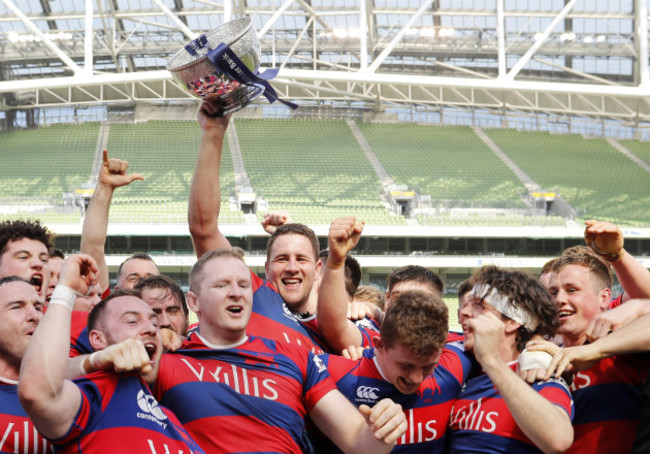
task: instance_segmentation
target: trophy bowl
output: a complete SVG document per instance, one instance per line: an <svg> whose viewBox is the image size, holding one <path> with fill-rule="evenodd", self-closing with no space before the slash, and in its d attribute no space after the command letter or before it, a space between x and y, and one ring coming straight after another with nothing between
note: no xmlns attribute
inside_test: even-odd
<svg viewBox="0 0 650 454"><path fill-rule="evenodd" d="M232 113L243 108L264 92L265 88L262 84L254 82L246 83L238 82L228 72L214 64L208 57L209 53L223 43L227 45L230 49L253 74L259 71L261 49L255 28L251 19L247 17L227 22L192 41L173 56L167 64L167 68L173 76L190 94L204 101L211 101L220 100L224 114Z"/></svg>

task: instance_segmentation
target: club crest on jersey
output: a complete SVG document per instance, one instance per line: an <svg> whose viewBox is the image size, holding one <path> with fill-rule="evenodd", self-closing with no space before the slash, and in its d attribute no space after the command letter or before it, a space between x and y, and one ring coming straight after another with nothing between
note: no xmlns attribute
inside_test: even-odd
<svg viewBox="0 0 650 454"><path fill-rule="evenodd" d="M354 322L357 327L368 329L373 331L378 332L375 325L374 325L373 321L367 318L366 318L358 320Z"/></svg>
<svg viewBox="0 0 650 454"><path fill-rule="evenodd" d="M313 360L314 363L318 369L318 372L321 373L325 371L327 367L321 359L320 357L314 355Z"/></svg>
<svg viewBox="0 0 650 454"><path fill-rule="evenodd" d="M155 422L165 430L167 423L162 421L167 420L167 417L158 404L155 398L151 394L146 394L143 390L139 390L137 397L137 403L142 412L138 412L136 416L140 419L144 419Z"/></svg>
<svg viewBox="0 0 650 454"><path fill-rule="evenodd" d="M357 398L354 400L358 402L370 403L374 403L380 398L377 394L379 388L372 387L368 386L361 386L357 388L356 392Z"/></svg>

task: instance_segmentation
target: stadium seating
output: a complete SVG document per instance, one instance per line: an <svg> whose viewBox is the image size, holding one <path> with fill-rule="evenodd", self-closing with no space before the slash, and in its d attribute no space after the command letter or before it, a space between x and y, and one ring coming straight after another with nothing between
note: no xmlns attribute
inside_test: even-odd
<svg viewBox="0 0 650 454"><path fill-rule="evenodd" d="M490 138L514 161L546 190L555 191L577 211L579 218L606 220L622 225L650 225L650 176L647 172L608 144L605 139L586 139L577 135L555 135L543 132L522 132L500 129L486 130Z"/></svg>
<svg viewBox="0 0 650 454"><path fill-rule="evenodd" d="M370 224L405 225L406 218L389 213L379 178L345 121L336 120L235 119L245 168L255 193L266 201L269 209L288 209L295 221L311 224L327 224L336 217L353 213ZM552 226L564 225L564 219L554 216L451 214L449 206L471 206L524 209L522 198L528 191L509 168L467 127L357 122L359 128L393 181L432 198L432 207L442 214L419 214L416 221L424 225L510 226L527 225ZM578 212L577 220L592 218L607 220L623 225L650 226L650 177L645 170L601 139L588 139L580 136L492 129L484 130L503 152L545 190L555 191ZM0 204L20 206L20 210L6 209L0 220L24 217L48 219L47 223L81 223L81 210L63 206L63 194L72 192L89 181L100 124L89 124L46 126L34 130L0 131ZM189 189L201 137L195 121L152 121L139 124L111 124L107 143L110 155L130 161L130 172L143 174L146 179L116 191L111 212L111 223L186 223ZM232 210L230 200L236 196L232 158L226 141L221 164L222 209L220 216L221 223L243 223L247 220L240 210ZM650 144L630 140L619 143L650 165ZM41 206L45 201L54 207L46 211Z"/></svg>
<svg viewBox="0 0 650 454"><path fill-rule="evenodd" d="M620 144L626 148L645 163L650 166L650 143L646 142L642 142L630 140L625 141L620 141Z"/></svg>
<svg viewBox="0 0 650 454"><path fill-rule="evenodd" d="M0 131L0 197L35 197L52 198L62 202L64 193L73 191L88 181L93 161L94 152L96 147L99 128L99 123L86 123L88 124L46 126L31 130L22 130Z"/></svg>
<svg viewBox="0 0 650 454"><path fill-rule="evenodd" d="M108 147L111 156L127 160L130 164L129 172L140 173L145 177L145 181L137 181L127 187L121 188L115 193L111 214L111 222L176 223L187 223L187 203L189 196L189 190L199 148L201 135L196 122L190 121L151 121L146 123L136 124L117 124L110 127ZM225 223L244 223L243 215L240 211L230 212L228 198L235 195L233 167L227 140L224 145L221 163L221 173L222 207L221 221Z"/></svg>
<svg viewBox="0 0 650 454"><path fill-rule="evenodd" d="M482 201L494 206L523 206L520 201L520 196L526 192L524 187L509 168L491 151L469 127L447 126L426 126L414 124L381 123L365 123L359 122L358 125L387 171L398 185L406 185L410 189L417 189L423 194L430 195L433 200L468 201Z"/></svg>
<svg viewBox="0 0 650 454"><path fill-rule="evenodd" d="M406 224L403 217L390 215L380 196L383 190L374 170L355 139L350 129L343 121L275 120L257 120L237 119L237 131L246 170L254 190L268 202L270 210L281 209L289 210L294 221L310 224L328 224L336 217L353 214L371 224Z"/></svg>

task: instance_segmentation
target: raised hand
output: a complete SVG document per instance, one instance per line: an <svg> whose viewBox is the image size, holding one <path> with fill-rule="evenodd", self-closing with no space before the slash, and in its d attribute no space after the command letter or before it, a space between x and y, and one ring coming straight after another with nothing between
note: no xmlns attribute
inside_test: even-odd
<svg viewBox="0 0 650 454"><path fill-rule="evenodd" d="M98 183L114 189L118 187L125 186L136 180L144 180L144 177L140 174L127 174L127 172L129 165L127 161L108 157L108 152L105 148L103 151L103 160L99 175Z"/></svg>

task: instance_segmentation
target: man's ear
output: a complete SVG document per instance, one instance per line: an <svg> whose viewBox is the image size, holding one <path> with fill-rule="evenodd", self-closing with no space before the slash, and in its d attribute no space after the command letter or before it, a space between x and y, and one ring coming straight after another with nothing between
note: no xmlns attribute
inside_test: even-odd
<svg viewBox="0 0 650 454"><path fill-rule="evenodd" d="M324 265L322 260L317 258L316 263L315 269L316 271L316 275L319 275L321 271L321 270Z"/></svg>
<svg viewBox="0 0 650 454"><path fill-rule="evenodd" d="M381 335L380 335L373 338L373 343L376 350L381 350L382 352L385 348L385 345L381 337Z"/></svg>
<svg viewBox="0 0 650 454"><path fill-rule="evenodd" d="M198 313L198 295L194 292L190 290L191 291L188 291L186 295L186 299L187 305L193 312Z"/></svg>
<svg viewBox="0 0 650 454"><path fill-rule="evenodd" d="M610 288L604 288L598 293L600 310L603 312L607 310L610 304L612 297L612 293Z"/></svg>
<svg viewBox="0 0 650 454"><path fill-rule="evenodd" d="M268 260L266 261L265 262L264 268L265 270L265 280L268 280L269 268L269 264Z"/></svg>
<svg viewBox="0 0 650 454"><path fill-rule="evenodd" d="M522 325L522 324L511 319L506 317L504 321L505 329L505 333L508 335L513 333L517 331Z"/></svg>
<svg viewBox="0 0 650 454"><path fill-rule="evenodd" d="M91 330L89 334L89 340L91 345L95 351L103 350L108 346L108 342L105 335L103 331L95 330Z"/></svg>

